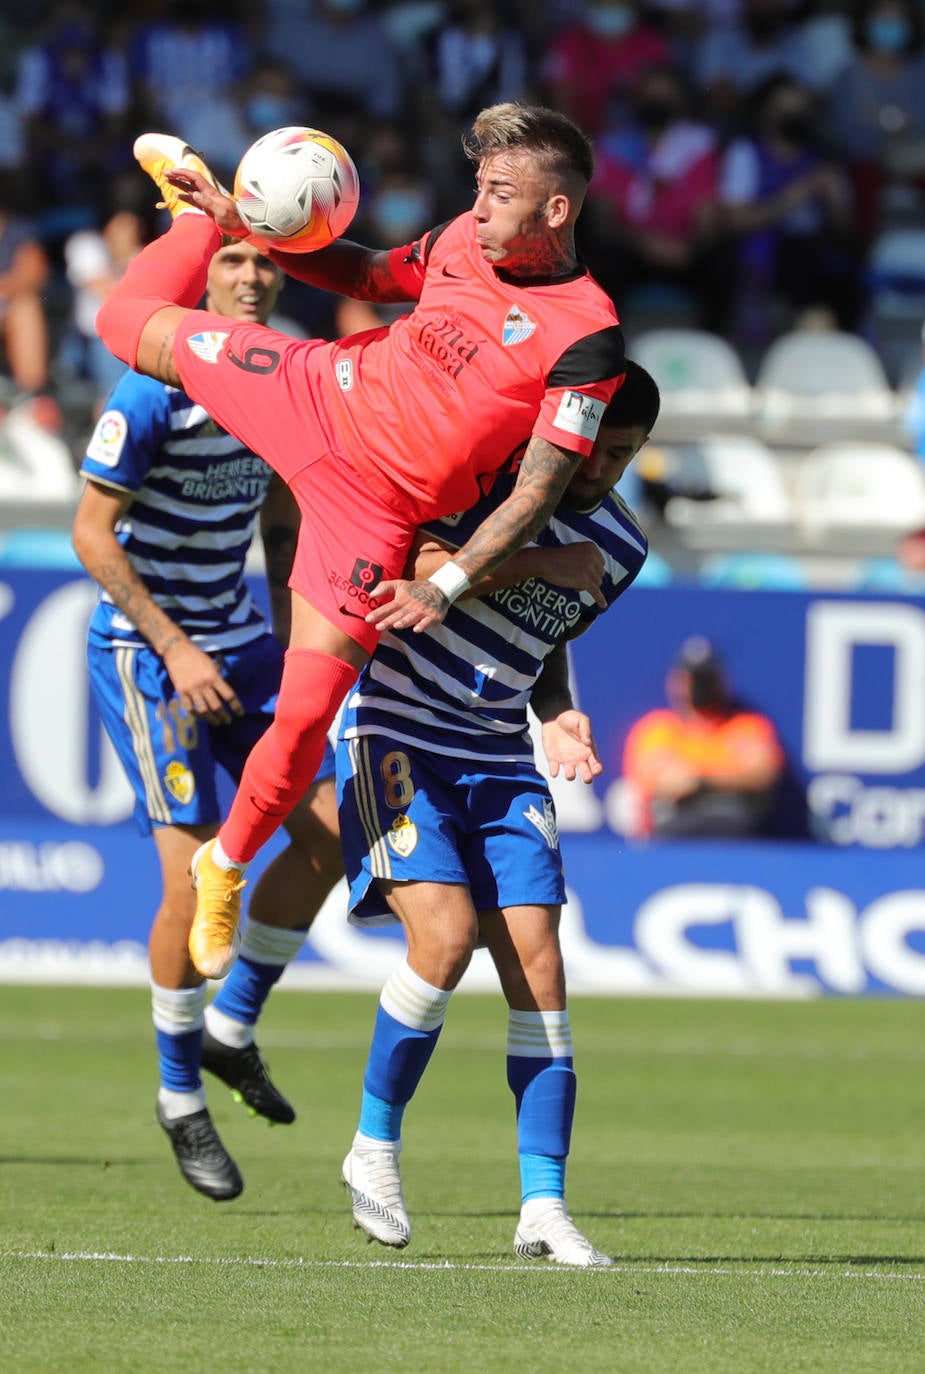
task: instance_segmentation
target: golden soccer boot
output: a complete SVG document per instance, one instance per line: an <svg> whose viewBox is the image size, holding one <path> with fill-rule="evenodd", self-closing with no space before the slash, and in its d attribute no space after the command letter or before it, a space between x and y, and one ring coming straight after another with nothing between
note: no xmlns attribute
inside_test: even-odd
<svg viewBox="0 0 925 1374"><path fill-rule="evenodd" d="M192 858L189 871L197 894L197 906L189 937L188 947L191 959L198 972L208 979L222 979L228 974L237 957L241 941L240 921L241 909L241 891L246 884L241 868L223 869L211 858L215 840L210 840L198 848Z"/></svg>
<svg viewBox="0 0 925 1374"><path fill-rule="evenodd" d="M163 198L158 207L167 209L173 217L196 208L181 200L179 190L167 181L165 173L178 169L188 169L201 173L216 189L222 189L202 157L178 137L159 133L145 133L136 138L133 148L134 157L141 167L154 181Z"/></svg>

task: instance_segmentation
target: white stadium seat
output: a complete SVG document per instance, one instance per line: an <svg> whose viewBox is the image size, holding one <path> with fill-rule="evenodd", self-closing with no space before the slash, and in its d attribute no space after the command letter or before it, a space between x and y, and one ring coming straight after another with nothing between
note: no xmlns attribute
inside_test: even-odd
<svg viewBox="0 0 925 1374"><path fill-rule="evenodd" d="M666 512L671 523L686 525L744 521L766 524L782 524L793 520L793 511L778 461L769 447L760 440L746 435L707 435L688 446L678 454L682 476L685 459L702 473L706 488L716 498L711 500L693 500L678 496L671 499Z"/></svg>
<svg viewBox="0 0 925 1374"><path fill-rule="evenodd" d="M855 526L866 530L872 527L901 530L925 524L925 473L919 463L904 450L882 443L833 442L820 445L803 459L797 472L795 498L798 520L807 536L812 537L835 527Z"/></svg>
<svg viewBox="0 0 925 1374"><path fill-rule="evenodd" d="M888 420L895 415L897 403L879 358L870 344L857 335L836 331L815 333L797 331L783 335L772 344L760 363L755 387L762 418L769 423L790 421L801 418L830 419L842 422L849 418Z"/></svg>
<svg viewBox="0 0 925 1374"><path fill-rule="evenodd" d="M645 331L632 340L628 350L631 357L651 373L660 388L663 414L711 413L720 416L747 416L753 411L754 397L739 356L726 340L706 331L690 328L662 328Z"/></svg>

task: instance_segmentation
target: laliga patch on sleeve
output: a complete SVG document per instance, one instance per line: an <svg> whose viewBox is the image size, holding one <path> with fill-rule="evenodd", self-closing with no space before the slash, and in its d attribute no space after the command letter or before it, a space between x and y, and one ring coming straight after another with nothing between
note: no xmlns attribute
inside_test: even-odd
<svg viewBox="0 0 925 1374"><path fill-rule="evenodd" d="M122 412L115 410L107 410L99 419L87 446L87 457L107 467L113 468L117 465L123 450L128 433L127 419Z"/></svg>
<svg viewBox="0 0 925 1374"><path fill-rule="evenodd" d="M555 427L577 437L592 440L596 438L605 409L605 402L575 391L566 391L562 397L553 423Z"/></svg>

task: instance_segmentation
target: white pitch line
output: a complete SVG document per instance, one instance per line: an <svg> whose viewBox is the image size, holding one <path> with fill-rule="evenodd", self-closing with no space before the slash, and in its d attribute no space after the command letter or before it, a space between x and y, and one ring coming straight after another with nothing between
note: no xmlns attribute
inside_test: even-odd
<svg viewBox="0 0 925 1374"><path fill-rule="evenodd" d="M295 1259L285 1260L246 1256L234 1257L158 1256L127 1255L107 1252L46 1252L8 1250L0 1252L0 1259L38 1260L60 1262L114 1263L144 1265L201 1265L221 1267L237 1266L264 1269L338 1269L359 1270L376 1269L441 1272L544 1273L574 1273L583 1271L549 1263L537 1265L483 1264L449 1261L440 1262L385 1260L368 1261ZM707 1265L653 1265L624 1263L611 1266L607 1272L621 1274L763 1278L841 1278L924 1282L925 1273L883 1272L879 1270L839 1269L835 1267L811 1268L733 1269Z"/></svg>

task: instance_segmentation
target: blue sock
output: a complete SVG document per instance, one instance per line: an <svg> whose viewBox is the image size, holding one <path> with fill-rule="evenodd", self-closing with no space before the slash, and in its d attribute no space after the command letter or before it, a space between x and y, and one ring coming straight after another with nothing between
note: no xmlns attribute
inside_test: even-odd
<svg viewBox="0 0 925 1374"><path fill-rule="evenodd" d="M204 986L191 989L165 989L152 983L152 1013L158 1052L161 1084L164 1088L179 1092L192 1092L201 1088L200 1068L203 1023Z"/></svg>
<svg viewBox="0 0 925 1374"><path fill-rule="evenodd" d="M389 1141L398 1141L401 1137L401 1129L406 1103L392 1103L374 1095L364 1087L362 1095L358 1130L363 1134L376 1140Z"/></svg>
<svg viewBox="0 0 925 1374"><path fill-rule="evenodd" d="M431 1057L441 1030L451 992L433 987L413 972L405 961L390 977L381 993L364 1079L364 1089L358 1130L363 1134L379 1140L396 1140L400 1138L403 1112L414 1093Z"/></svg>
<svg viewBox="0 0 925 1374"><path fill-rule="evenodd" d="M567 1012L511 1012L509 1016L507 1067L508 1084L515 1096L522 1202L538 1197L564 1198L566 1158L569 1152L576 1093L576 1079L572 1065L571 1038Z"/></svg>
<svg viewBox="0 0 925 1374"><path fill-rule="evenodd" d="M163 1087L177 1092L190 1092L202 1087L199 1069L201 1056L202 1028L179 1035L166 1032L159 1029L155 1030L159 1061L160 1080Z"/></svg>
<svg viewBox="0 0 925 1374"><path fill-rule="evenodd" d="M249 918L244 929L240 954L212 1005L230 1019L250 1026L256 1023L271 990L304 943L306 933L305 929L287 930L264 925Z"/></svg>
<svg viewBox="0 0 925 1374"><path fill-rule="evenodd" d="M522 1203L534 1198L565 1198L565 1177L566 1157L557 1158L520 1152L518 1156L520 1170Z"/></svg>

